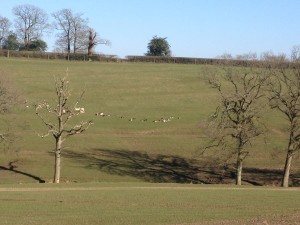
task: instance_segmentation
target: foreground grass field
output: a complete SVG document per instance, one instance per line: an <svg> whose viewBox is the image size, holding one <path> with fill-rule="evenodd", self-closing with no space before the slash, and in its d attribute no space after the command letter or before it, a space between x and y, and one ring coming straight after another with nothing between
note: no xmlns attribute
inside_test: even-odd
<svg viewBox="0 0 300 225"><path fill-rule="evenodd" d="M300 209L300 189L241 188L237 189L232 186L192 185L177 185L138 183L91 183L81 184L50 185L45 184L35 185L20 185L13 187L0 185L0 207L1 213L0 218L1 224L6 225L16 224L20 225L57 224L63 225L72 224L87 224L134 225L183 224L241 224L298 224Z"/></svg>
<svg viewBox="0 0 300 225"><path fill-rule="evenodd" d="M16 161L17 171L0 171L0 183L21 183L36 182L40 179L50 182L53 174L53 158L51 153L54 143L51 137L43 139L37 137L37 133L46 132L41 122L35 115L32 105L39 101L54 99L54 76L63 75L68 71L75 102L84 88L86 90L82 105L87 111L79 120L93 119L95 125L85 133L70 139L66 142L66 149L63 157L62 182L139 182L144 181L157 182L204 183L215 182L215 178L211 179L212 171L206 171L206 166L215 166L215 160L209 155L196 157L197 150L203 145L205 131L200 129L199 124L211 114L217 105L218 95L204 83L202 76L209 70L214 69L216 73L220 73L220 68L210 66L194 65L123 63L100 63L15 59L0 58L0 71L9 77L22 95L23 102L11 117L10 127L15 131L18 137L8 153L2 155L0 159L0 165L5 166L11 161ZM281 174L280 170L284 164L286 140L286 128L283 120L277 114L266 109L266 122L269 127L269 133L265 140L260 140L254 145L252 153L246 162L245 177L245 183L263 184L266 179L269 184L277 185ZM299 155L295 155L292 174L296 182L299 175ZM153 123L162 118L173 118L169 123ZM111 115L107 117L95 116L99 111Z"/></svg>

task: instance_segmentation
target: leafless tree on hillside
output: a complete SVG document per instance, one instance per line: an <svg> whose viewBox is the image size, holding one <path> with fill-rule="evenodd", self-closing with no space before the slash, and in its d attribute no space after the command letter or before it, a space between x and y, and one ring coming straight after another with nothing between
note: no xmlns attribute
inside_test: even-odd
<svg viewBox="0 0 300 225"><path fill-rule="evenodd" d="M85 109L79 106L79 99L75 104L70 103L70 99L71 95L69 86L69 82L66 77L55 79L55 86L56 102L52 108L49 103L45 101L35 104L35 110L36 114L47 128L47 133L43 135L39 135L41 138L51 135L55 138L55 148L54 152L55 158L55 163L54 176L53 183L60 183L61 169L61 154L63 150L63 144L66 139L72 136L82 133L88 129L92 123L92 121L83 121L79 123L71 124L71 119L76 116L80 116L81 114L85 113ZM83 92L80 98L81 99Z"/></svg>
<svg viewBox="0 0 300 225"><path fill-rule="evenodd" d="M61 46L66 49L67 53L70 53L71 51L71 45L73 37L72 34L72 22L73 14L72 10L68 9L64 9L52 14L52 15L56 21L55 24L55 28L61 32L58 36L57 45Z"/></svg>
<svg viewBox="0 0 300 225"><path fill-rule="evenodd" d="M295 153L300 151L300 84L300 65L299 52L299 48L294 48L294 50L292 53L292 61L290 62L282 61L281 57L275 57L273 61L272 60L269 67L271 75L268 85L269 96L269 100L271 108L276 110L283 114L288 121L289 127L289 135L287 147L287 151L283 176L282 185L284 187L289 187L289 179L293 156L295 155Z"/></svg>
<svg viewBox="0 0 300 225"><path fill-rule="evenodd" d="M81 50L86 50L87 46L88 34L88 20L82 17L84 15L80 13L76 14L70 9L63 9L59 11L52 14L52 15L55 20L55 28L61 32L58 34L57 45L64 48L69 54L73 49L73 53L76 53Z"/></svg>
<svg viewBox="0 0 300 225"><path fill-rule="evenodd" d="M16 31L20 36L20 40L21 38L24 42L24 47L28 46L32 40L38 40L42 35L45 30L49 27L48 22L48 15L41 9L35 6L27 4L24 5L19 5L13 8L13 13L16 17L15 22L15 27Z"/></svg>
<svg viewBox="0 0 300 225"><path fill-rule="evenodd" d="M291 59L292 62L298 62L300 59L300 45L296 45L298 46L295 46L292 48Z"/></svg>
<svg viewBox="0 0 300 225"><path fill-rule="evenodd" d="M236 185L242 185L242 173L244 160L248 157L251 151L251 141L264 133L264 127L260 119L261 111L261 102L264 95L262 91L266 78L260 69L252 68L232 68L228 66L225 69L225 74L223 79L214 76L210 76L206 79L212 88L216 89L220 96L221 100L215 112L211 117L208 123L209 142L204 150L213 149L224 151L230 158L234 157L236 161Z"/></svg>
<svg viewBox="0 0 300 225"><path fill-rule="evenodd" d="M3 43L3 42L5 39L9 34L9 30L11 26L11 23L8 18L0 16L0 47L2 47Z"/></svg>
<svg viewBox="0 0 300 225"><path fill-rule="evenodd" d="M91 28L89 28L88 33L88 55L91 56L96 45L102 44L107 45L111 45L111 42L108 40L99 38L97 32L95 32L95 30Z"/></svg>
<svg viewBox="0 0 300 225"><path fill-rule="evenodd" d="M73 53L75 53L81 50L86 50L86 46L88 31L88 26L87 28L88 20L83 18L82 19L82 14L77 14L73 16L72 21L72 27L73 45Z"/></svg>

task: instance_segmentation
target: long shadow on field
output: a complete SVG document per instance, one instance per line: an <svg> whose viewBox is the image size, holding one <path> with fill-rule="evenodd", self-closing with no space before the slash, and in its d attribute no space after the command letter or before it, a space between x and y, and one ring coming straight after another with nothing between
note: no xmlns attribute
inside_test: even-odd
<svg viewBox="0 0 300 225"><path fill-rule="evenodd" d="M291 180L292 184L290 185L297 187L299 187L300 185L300 173L296 173L298 174L292 174L291 176Z"/></svg>
<svg viewBox="0 0 300 225"><path fill-rule="evenodd" d="M96 149L89 153L78 153L71 151L65 151L64 156L81 161L86 164L88 168L96 168L102 171L115 175L136 177L144 181L153 182L165 182L188 183L214 183L208 178L211 176L219 176L219 174L213 172L199 167L199 163L197 161L177 156L161 155L150 155L136 151L120 150L108 150ZM205 175L200 177L199 174Z"/></svg>
<svg viewBox="0 0 300 225"><path fill-rule="evenodd" d="M282 170L270 169L251 168L247 168L247 167L243 169L243 173L244 181L254 184L254 186L256 182L259 185L270 185L279 186L281 182L282 176Z"/></svg>
<svg viewBox="0 0 300 225"><path fill-rule="evenodd" d="M31 174L17 170L13 167L9 167L9 168L2 166L0 166L0 169L3 170L14 172L14 173L23 175L33 179L39 182L40 183L45 183L45 180L41 179L41 178Z"/></svg>
<svg viewBox="0 0 300 225"><path fill-rule="evenodd" d="M243 176L252 181L256 180L262 184L265 185L281 186L281 183L283 175L283 170L273 169L268 169L250 168L244 168L243 172L244 174ZM290 186L300 186L300 173L294 173L290 175Z"/></svg>
<svg viewBox="0 0 300 225"><path fill-rule="evenodd" d="M95 149L87 153L80 153L68 150L64 151L64 157L72 159L80 162L90 169L98 169L104 172L116 175L134 177L149 182L197 183L211 184L220 183L235 183L235 171L231 168L224 169L216 166L213 161L210 167L194 159L190 159L179 156L158 154L158 155L149 154L137 151L121 150ZM276 170L252 168L244 168L243 173L243 182L254 185L272 185L276 186L280 185L282 174L282 170ZM291 177L291 186L300 186L300 174L293 174Z"/></svg>

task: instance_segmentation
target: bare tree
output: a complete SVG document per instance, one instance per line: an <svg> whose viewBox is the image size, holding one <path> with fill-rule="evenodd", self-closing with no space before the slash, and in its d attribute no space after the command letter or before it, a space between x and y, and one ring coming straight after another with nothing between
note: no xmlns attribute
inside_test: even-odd
<svg viewBox="0 0 300 225"><path fill-rule="evenodd" d="M41 9L35 6L27 4L23 4L25 5L19 5L13 8L13 13L16 17L15 22L16 33L18 33L19 34L21 39L24 40L24 47L28 46L32 40L36 40L40 39L43 33L48 27L48 15Z"/></svg>
<svg viewBox="0 0 300 225"><path fill-rule="evenodd" d="M300 45L296 45L298 46L293 46L291 56L291 61L296 62L300 60Z"/></svg>
<svg viewBox="0 0 300 225"><path fill-rule="evenodd" d="M277 55L275 54L271 51L266 51L261 54L260 59L265 62L282 62L280 63L288 62L289 60L286 55L287 54L282 53Z"/></svg>
<svg viewBox="0 0 300 225"><path fill-rule="evenodd" d="M97 33L93 28L89 28L88 33L88 46L87 51L88 49L88 55L91 56L96 45L102 44L107 45L111 45L111 42L108 40L99 38Z"/></svg>
<svg viewBox="0 0 300 225"><path fill-rule="evenodd" d="M88 39L87 35L88 25L87 27L88 20L82 17L84 15L82 14L76 14L70 9L64 9L57 12L52 14L52 15L56 21L55 24L55 28L61 32L58 35L57 45L66 49L67 53L71 53L72 48L74 54L80 50L86 50L87 37Z"/></svg>
<svg viewBox="0 0 300 225"><path fill-rule="evenodd" d="M52 14L52 15L56 21L55 24L56 29L60 31L58 35L57 44L60 48L66 49L67 53L72 53L70 52L76 53L80 51L88 51L88 55L92 55L93 50L96 45L102 44L106 45L110 45L110 40L101 39L96 32L92 28L88 27L88 19L83 18L83 14L79 13L75 14L71 9L64 9L57 12Z"/></svg>
<svg viewBox="0 0 300 225"><path fill-rule="evenodd" d="M52 15L56 21L55 24L55 28L61 32L58 36L57 45L58 45L66 49L67 53L69 53L71 52L72 34L72 23L73 13L71 9L64 9L52 14Z"/></svg>
<svg viewBox="0 0 300 225"><path fill-rule="evenodd" d="M86 50L86 47L88 28L87 26L88 20L83 18L82 17L83 14L77 14L73 16L72 21L72 27L73 45L73 53L75 53L81 50Z"/></svg>
<svg viewBox="0 0 300 225"><path fill-rule="evenodd" d="M280 57L270 63L270 71L271 75L270 80L268 87L269 95L269 100L271 108L277 110L283 114L287 119L289 126L289 140L287 146L287 152L286 157L283 177L282 184L283 187L289 187L289 181L290 171L292 163L292 159L296 152L300 152L300 120L299 122L300 114L300 59L297 57L294 58L294 61L290 62L282 61ZM296 56L299 55L299 52L292 52L292 56ZM296 48L293 50L298 51Z"/></svg>
<svg viewBox="0 0 300 225"><path fill-rule="evenodd" d="M5 40L9 34L9 28L10 30L11 23L8 18L0 16L0 47L4 46L3 45L3 40Z"/></svg>
<svg viewBox="0 0 300 225"><path fill-rule="evenodd" d="M215 112L211 117L208 126L210 130L209 142L205 149L215 149L225 151L229 158L235 157L236 163L236 184L241 186L242 182L243 161L249 156L251 150L248 145L251 145L251 141L264 133L264 127L260 120L261 107L260 103L263 96L262 87L266 80L266 78L259 69L249 68L234 68L227 67L225 70L225 74L223 79L210 76L206 79L210 85L217 90L220 95L221 101Z"/></svg>
<svg viewBox="0 0 300 225"><path fill-rule="evenodd" d="M70 124L71 119L75 116L85 113L85 109L78 106L79 102L78 100L75 104L70 103L69 99L71 95L69 86L69 82L66 77L55 79L56 102L54 107L51 107L48 102L42 102L35 105L36 114L42 121L49 131L44 135L38 135L41 137L45 137L51 134L55 140L55 148L54 152L55 156L55 166L53 183L60 183L61 165L61 153L63 149L63 144L66 139L74 135L80 134L88 129L92 123L92 121L85 121L75 124ZM53 120L50 120L51 116ZM80 98L81 99L83 92Z"/></svg>

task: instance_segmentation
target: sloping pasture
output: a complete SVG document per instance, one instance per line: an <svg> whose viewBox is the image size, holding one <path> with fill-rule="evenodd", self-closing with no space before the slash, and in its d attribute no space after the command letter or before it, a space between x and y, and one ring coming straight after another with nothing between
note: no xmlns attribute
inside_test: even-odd
<svg viewBox="0 0 300 225"><path fill-rule="evenodd" d="M0 183L12 183L35 182L41 179L47 182L52 179L54 158L51 152L54 146L54 141L52 137L40 138L36 135L46 133L45 127L36 115L33 106L37 102L45 100L55 102L54 81L54 76L64 76L67 71L72 89L72 98L71 102L75 103L83 90L86 91L79 105L85 108L86 113L75 119L79 121L92 119L95 123L86 133L72 137L66 141L62 167L62 181L69 182L104 181L112 182L133 181L196 183L211 183L218 182L219 173L212 168L217 164L212 153L198 154L206 140L204 131L200 124L212 114L218 102L218 94L204 82L202 75L212 73L222 73L222 68L215 66L168 64L136 63L115 63L73 62L50 60L12 59L0 58L0 72L8 76L21 95L21 101L11 115L3 117L17 136L15 141L10 150L3 153L0 159L0 165L6 168L9 162L15 162L18 171L0 170ZM277 114L264 107L265 122L269 129L268 134L252 145L253 150L245 165L245 182L257 184L277 184L280 177L280 170L284 165L287 130L284 119ZM297 176L299 169L299 155L296 155L293 167L293 176ZM103 113L107 116L101 117L99 113ZM231 183L230 172L227 177Z"/></svg>

